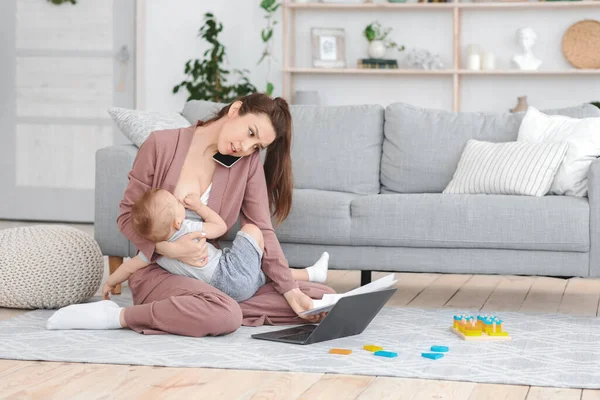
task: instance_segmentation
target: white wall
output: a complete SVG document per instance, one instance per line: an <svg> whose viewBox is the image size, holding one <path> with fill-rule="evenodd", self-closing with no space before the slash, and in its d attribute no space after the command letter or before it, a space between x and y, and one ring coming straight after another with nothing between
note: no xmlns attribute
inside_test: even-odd
<svg viewBox="0 0 600 400"><path fill-rule="evenodd" d="M204 12L211 11L224 24L220 38L228 53L229 68L246 68L251 71L250 79L258 88L264 88L267 70L266 64L256 65L263 48L259 33L266 23L258 0L225 0L214 2L191 0L146 0L145 108L149 110L180 110L185 102L186 93L172 94L172 88L184 78L183 70L185 62L191 58L199 58L208 45L197 37ZM310 27L343 27L346 32L346 60L349 66L355 66L358 58L366 57L367 42L361 35L366 24L376 19L394 29L391 37L408 48L421 47L439 53L450 67L452 62L452 12L448 10L367 11L306 11L296 11L296 58L298 67L309 67L311 62ZM582 19L600 19L600 8L520 10L463 10L463 45L475 42L496 53L498 68L507 68L511 55L518 50L514 39L516 30L522 26L531 26L538 33L538 41L533 50L535 55L544 61L542 68L553 69L571 68L561 52L561 39L564 32L571 24ZM462 111L503 111L515 106L517 96L528 95L529 104L542 108L559 107L600 99L600 76L463 76ZM370 103L388 104L397 100L423 106L452 109L452 77L321 75L297 75L295 89L318 89L323 105ZM277 29L274 46L276 60L272 65L271 80L275 85L275 96L282 92L282 31ZM276 15L281 29L281 10ZM404 56L403 52L399 57L401 63Z"/></svg>

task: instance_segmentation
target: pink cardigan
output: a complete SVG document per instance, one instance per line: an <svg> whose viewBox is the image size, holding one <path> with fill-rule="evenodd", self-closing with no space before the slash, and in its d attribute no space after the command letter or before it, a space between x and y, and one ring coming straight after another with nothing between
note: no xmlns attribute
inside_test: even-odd
<svg viewBox="0 0 600 400"><path fill-rule="evenodd" d="M299 286L292 278L292 274L272 226L264 171L259 154L256 152L244 158L230 168L216 164L208 205L222 217L230 230L240 215L242 225L249 223L258 226L264 235L264 253L262 267L263 271L274 283L275 289L282 294ZM128 175L129 182L120 205L120 214L117 220L120 231L149 259L154 262L160 255L155 252L155 243L141 237L133 231L130 216L132 205L144 192L151 188L161 188L173 193L196 128L203 123L199 121L195 124L186 128L157 131L152 133L139 149L131 171Z"/></svg>

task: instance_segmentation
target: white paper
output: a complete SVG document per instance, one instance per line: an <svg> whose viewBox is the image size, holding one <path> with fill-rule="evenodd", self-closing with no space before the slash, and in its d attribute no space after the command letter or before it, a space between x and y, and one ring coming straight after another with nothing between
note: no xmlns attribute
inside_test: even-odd
<svg viewBox="0 0 600 400"><path fill-rule="evenodd" d="M313 308L302 313L299 315L311 315L330 310L340 299L344 297L373 292L389 288L393 286L398 281L393 278L395 278L395 274L392 273L375 281L342 294L325 294L321 300L313 300Z"/></svg>

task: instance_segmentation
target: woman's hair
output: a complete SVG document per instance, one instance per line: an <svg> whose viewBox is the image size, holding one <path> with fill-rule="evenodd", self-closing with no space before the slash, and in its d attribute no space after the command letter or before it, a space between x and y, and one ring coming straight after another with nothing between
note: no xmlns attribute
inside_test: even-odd
<svg viewBox="0 0 600 400"><path fill-rule="evenodd" d="M274 129L276 137L273 143L266 148L266 157L264 161L264 169L268 194L269 206L278 224L284 221L291 211L293 181L291 159L292 119L287 102L282 97L273 98L263 93L254 93L238 99L242 104L239 110L239 115L252 114L264 114L268 116ZM227 115L231 105L231 103L221 109L214 117L206 121L205 124L215 121Z"/></svg>

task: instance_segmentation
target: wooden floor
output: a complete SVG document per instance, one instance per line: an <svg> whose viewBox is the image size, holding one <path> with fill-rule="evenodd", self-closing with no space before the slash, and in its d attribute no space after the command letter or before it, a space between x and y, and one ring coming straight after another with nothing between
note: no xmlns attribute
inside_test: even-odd
<svg viewBox="0 0 600 400"><path fill-rule="evenodd" d="M600 400L600 391L487 384L463 382L349 375L186 368L173 368L115 365L14 361L0 359L0 399L35 399L162 399L333 399L567 399ZM600 297L600 280L596 279L499 276L419 274L398 273L398 290L387 306L427 308L451 307L493 312L510 311L528 311L597 316ZM359 285L360 278L359 271L330 271L328 284L342 293ZM6 319L24 312L0 308L0 319ZM381 277L384 273L375 273L374 278ZM8 227L0 222L0 229Z"/></svg>

